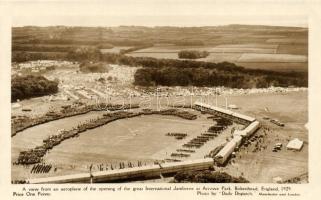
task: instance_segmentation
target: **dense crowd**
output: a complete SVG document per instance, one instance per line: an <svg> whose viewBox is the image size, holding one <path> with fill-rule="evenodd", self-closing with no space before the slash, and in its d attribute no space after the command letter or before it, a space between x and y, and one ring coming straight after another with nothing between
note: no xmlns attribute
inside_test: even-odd
<svg viewBox="0 0 321 200"><path fill-rule="evenodd" d="M70 117L78 115L85 114L92 111L101 111L110 110L108 111L124 110L137 108L140 107L136 104L131 105L127 104L122 105L114 104L106 104L102 103L98 105L97 104L87 105L80 102L70 106L62 106L62 109L58 111L48 111L45 115L39 116L35 118L23 117L18 117L12 118L11 125L11 135L14 136L19 132L31 127L52 121L68 117Z"/></svg>

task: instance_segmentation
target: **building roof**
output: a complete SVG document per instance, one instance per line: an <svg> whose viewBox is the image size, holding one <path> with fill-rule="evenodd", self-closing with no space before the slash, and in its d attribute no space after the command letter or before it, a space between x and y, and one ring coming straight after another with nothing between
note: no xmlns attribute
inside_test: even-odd
<svg viewBox="0 0 321 200"><path fill-rule="evenodd" d="M235 117L246 120L247 121L251 121L249 122L255 121L255 118L248 116L238 113L231 111L227 109L222 108L210 105L205 103L199 102L198 101L193 104L197 105L211 109L219 112L234 116Z"/></svg>
<svg viewBox="0 0 321 200"><path fill-rule="evenodd" d="M302 141L297 138L296 138L292 140L287 144L286 148L287 146L287 149L300 150L301 150L301 149L303 146L303 141Z"/></svg>
<svg viewBox="0 0 321 200"><path fill-rule="evenodd" d="M225 156L230 154L231 152L232 151L233 151L236 146L236 142L232 140L228 142L218 153L215 157L225 157Z"/></svg>
<svg viewBox="0 0 321 200"><path fill-rule="evenodd" d="M233 133L233 137L238 136L245 137L246 135L246 131L242 130L235 130Z"/></svg>

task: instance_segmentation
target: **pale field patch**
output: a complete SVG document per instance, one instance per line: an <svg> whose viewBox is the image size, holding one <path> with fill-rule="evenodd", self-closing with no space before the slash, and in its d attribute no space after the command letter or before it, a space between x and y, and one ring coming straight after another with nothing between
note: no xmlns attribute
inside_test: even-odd
<svg viewBox="0 0 321 200"><path fill-rule="evenodd" d="M266 54L248 53L244 53L238 60L237 62L241 63L242 62L285 62L289 63L294 62L307 62L307 56L303 55L282 54Z"/></svg>

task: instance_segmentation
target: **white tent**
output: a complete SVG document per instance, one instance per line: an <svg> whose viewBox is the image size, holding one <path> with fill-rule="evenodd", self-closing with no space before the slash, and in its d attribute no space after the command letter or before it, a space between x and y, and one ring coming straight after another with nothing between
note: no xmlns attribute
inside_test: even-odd
<svg viewBox="0 0 321 200"><path fill-rule="evenodd" d="M12 108L17 108L21 107L21 104L17 103L13 103L12 106Z"/></svg>
<svg viewBox="0 0 321 200"><path fill-rule="evenodd" d="M297 138L296 138L292 140L287 144L286 148L290 150L301 150L301 149L303 146L303 141L302 141Z"/></svg>
<svg viewBox="0 0 321 200"><path fill-rule="evenodd" d="M273 183L282 183L282 181L283 181L281 177L274 177L273 179Z"/></svg>
<svg viewBox="0 0 321 200"><path fill-rule="evenodd" d="M238 109L238 107L236 105L232 104L231 104L227 107L230 109Z"/></svg>

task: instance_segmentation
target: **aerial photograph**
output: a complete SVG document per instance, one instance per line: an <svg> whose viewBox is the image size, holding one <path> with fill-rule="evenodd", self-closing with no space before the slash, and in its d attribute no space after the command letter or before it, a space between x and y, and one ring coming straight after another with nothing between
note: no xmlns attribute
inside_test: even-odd
<svg viewBox="0 0 321 200"><path fill-rule="evenodd" d="M11 107L11 184L54 183L263 183L288 183L303 184L309 182L308 171L309 144L308 125L308 26L261 24L237 24L174 26L137 24L133 19L132 24L104 25L70 25L54 23L50 25L27 24L12 26Z"/></svg>

